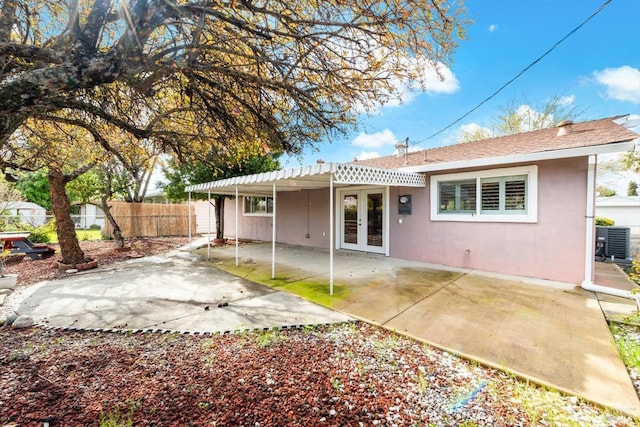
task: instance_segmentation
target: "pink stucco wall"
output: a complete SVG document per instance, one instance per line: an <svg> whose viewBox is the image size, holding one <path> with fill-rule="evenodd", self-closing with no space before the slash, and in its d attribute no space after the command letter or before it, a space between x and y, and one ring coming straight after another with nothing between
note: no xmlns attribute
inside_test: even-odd
<svg viewBox="0 0 640 427"><path fill-rule="evenodd" d="M458 222L430 220L429 199L429 188L390 188L390 256L443 265L530 277L576 283L584 280L585 215L587 176L587 158L576 158L538 162L538 218L536 223ZM329 248L328 189L277 193L277 241L282 243ZM252 217L240 215L240 238L271 241L271 217ZM402 194L412 194L412 215L398 215L398 197ZM227 236L234 236L234 202L230 199L227 203L225 229Z"/></svg>
<svg viewBox="0 0 640 427"><path fill-rule="evenodd" d="M429 210L429 189L392 189L391 193L390 250L391 256L451 266L575 283L581 282L584 278L585 216L587 177L587 158L577 158L542 162L538 164L538 223L497 223L430 221ZM412 194L413 214L409 216L397 216L397 194ZM403 219L402 225L398 221L399 217Z"/></svg>
<svg viewBox="0 0 640 427"><path fill-rule="evenodd" d="M329 248L329 202L328 189L321 189L317 190L303 190L291 192L281 192L277 194L276 209L277 224L276 222L277 242L305 246ZM272 216L242 216L242 203L239 207L240 215L239 234L241 238L268 241L272 241ZM230 199L225 207L225 235L230 236L235 236L235 202Z"/></svg>

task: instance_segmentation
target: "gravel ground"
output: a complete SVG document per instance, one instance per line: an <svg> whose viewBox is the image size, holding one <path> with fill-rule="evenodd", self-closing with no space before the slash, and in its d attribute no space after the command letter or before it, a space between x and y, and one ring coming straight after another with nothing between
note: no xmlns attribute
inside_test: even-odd
<svg viewBox="0 0 640 427"><path fill-rule="evenodd" d="M327 327L208 336L152 333L126 334L57 331L34 328L23 330L0 328L0 425L42 426L45 421L49 426L100 425L137 425L224 426L499 426L560 425L583 426L635 426L633 419L613 414L577 399L527 384L499 371L477 365L382 329L360 322Z"/></svg>
<svg viewBox="0 0 640 427"><path fill-rule="evenodd" d="M637 425L633 420L570 397L525 383L505 373L477 365L382 329L361 322L340 326L208 336L151 333L133 334L58 331L39 328L24 330L0 327L0 427L29 426L121 425L240 426L367 426L374 425L397 426L520 426L537 425L624 426ZM103 265L131 258L163 252L184 244L186 239L130 239L125 251L115 251L111 242L82 242L84 251ZM6 269L20 274L18 287L63 276L52 268L57 256L45 261L15 260ZM640 342L640 331L633 327L620 327L616 338ZM630 367L630 375L640 396L640 371Z"/></svg>
<svg viewBox="0 0 640 427"><path fill-rule="evenodd" d="M617 343L623 341L629 343L636 343L635 348L631 348L626 350L635 355L636 364L631 366L630 364L626 364L630 377L638 395L640 398L640 326L636 325L632 325L616 324L614 327L614 331L613 336Z"/></svg>

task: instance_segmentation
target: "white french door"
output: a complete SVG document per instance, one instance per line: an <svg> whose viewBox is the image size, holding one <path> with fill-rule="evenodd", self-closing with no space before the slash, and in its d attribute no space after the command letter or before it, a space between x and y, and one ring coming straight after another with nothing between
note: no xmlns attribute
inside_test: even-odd
<svg viewBox="0 0 640 427"><path fill-rule="evenodd" d="M384 229L385 223L385 189L362 189L360 190L341 190L339 203L340 215L340 248L380 253L385 253L386 246Z"/></svg>

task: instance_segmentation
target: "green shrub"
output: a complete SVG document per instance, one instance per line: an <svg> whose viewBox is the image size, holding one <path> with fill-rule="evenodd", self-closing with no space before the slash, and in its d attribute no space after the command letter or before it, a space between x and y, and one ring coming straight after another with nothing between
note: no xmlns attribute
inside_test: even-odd
<svg viewBox="0 0 640 427"><path fill-rule="evenodd" d="M92 224L89 228L89 230L101 230L101 226L97 224Z"/></svg>
<svg viewBox="0 0 640 427"><path fill-rule="evenodd" d="M31 233L28 239L35 243L48 243L52 240L52 236L56 236L55 224L54 219L40 226L34 227L29 225L21 227L23 230Z"/></svg>
<svg viewBox="0 0 640 427"><path fill-rule="evenodd" d="M631 280L640 285L640 253L632 260L632 264L628 271L629 276Z"/></svg>
<svg viewBox="0 0 640 427"><path fill-rule="evenodd" d="M598 226L613 226L615 223L615 221L609 218L603 217L596 217L595 220L595 224Z"/></svg>

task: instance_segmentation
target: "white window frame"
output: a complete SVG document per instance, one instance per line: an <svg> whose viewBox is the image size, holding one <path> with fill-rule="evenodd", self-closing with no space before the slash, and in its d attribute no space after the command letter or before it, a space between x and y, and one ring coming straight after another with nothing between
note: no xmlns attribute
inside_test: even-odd
<svg viewBox="0 0 640 427"><path fill-rule="evenodd" d="M470 172L443 174L431 176L430 181L430 220L435 221L480 222L508 222L531 223L537 222L538 204L538 168L536 164L527 166L495 169ZM526 213L517 212L490 213L482 212L481 179L486 178L502 178L526 174L526 204L527 208ZM476 208L474 212L439 213L439 183L447 181L475 180L476 184Z"/></svg>
<svg viewBox="0 0 640 427"><path fill-rule="evenodd" d="M268 201L269 199L273 199L273 197L269 196L244 196L243 199L243 215L246 216L254 216L271 217L273 216L273 212L247 212L246 210L247 204L247 200L257 198L263 198L267 201L267 205L268 205ZM273 207L273 202L272 205Z"/></svg>

